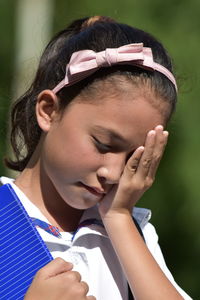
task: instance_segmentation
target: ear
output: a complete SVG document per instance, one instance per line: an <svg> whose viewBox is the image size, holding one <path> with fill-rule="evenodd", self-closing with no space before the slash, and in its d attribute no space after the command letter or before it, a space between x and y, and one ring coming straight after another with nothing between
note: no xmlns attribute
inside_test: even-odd
<svg viewBox="0 0 200 300"><path fill-rule="evenodd" d="M43 132L48 132L50 128L52 123L58 115L59 108L59 104L58 102L59 100L57 96L50 90L43 90L38 96L36 106L36 115L38 123Z"/></svg>

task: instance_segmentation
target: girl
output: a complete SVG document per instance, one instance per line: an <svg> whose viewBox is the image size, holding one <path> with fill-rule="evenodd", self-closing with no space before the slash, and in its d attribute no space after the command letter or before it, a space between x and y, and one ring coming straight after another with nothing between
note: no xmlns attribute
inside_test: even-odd
<svg viewBox="0 0 200 300"><path fill-rule="evenodd" d="M140 197L152 184L169 135L164 129L175 107L177 90L170 59L164 48L154 37L140 30L104 17L93 17L75 21L66 29L58 33L47 46L42 56L36 76L30 88L13 106L11 140L16 157L15 161L6 159L7 166L22 173L13 181L5 177L1 178L3 184L10 182L36 226L41 236L55 259L38 272L26 295L25 300L39 299L98 299L102 300L119 299L191 299L174 281L166 266L157 241L157 236L153 226L149 223L150 213L147 209L133 208ZM55 231L50 233L46 228L49 223Z"/></svg>

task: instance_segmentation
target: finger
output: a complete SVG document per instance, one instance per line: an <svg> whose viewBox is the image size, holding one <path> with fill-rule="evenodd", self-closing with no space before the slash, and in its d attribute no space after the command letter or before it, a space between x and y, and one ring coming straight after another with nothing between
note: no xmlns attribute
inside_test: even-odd
<svg viewBox="0 0 200 300"><path fill-rule="evenodd" d="M63 276L69 280L73 282L73 281L80 282L81 282L81 276L79 272L75 271L69 271L65 273L64 273L58 276L61 276L59 277Z"/></svg>
<svg viewBox="0 0 200 300"><path fill-rule="evenodd" d="M81 274L75 271L66 271L48 279L49 283L51 283L51 285L57 286L57 288L63 287L61 288L64 290L71 290L74 294L74 292L78 292L83 295L86 295L86 293L84 294L84 291L87 291L88 293L86 283L85 284L81 282Z"/></svg>
<svg viewBox="0 0 200 300"><path fill-rule="evenodd" d="M153 157L152 162L150 167L148 176L149 176L152 178L154 178L158 168L160 161L162 157L167 143L168 137L168 133L167 131L163 131L162 128L157 128L159 129L156 129L157 134L156 136L156 140Z"/></svg>
<svg viewBox="0 0 200 300"><path fill-rule="evenodd" d="M57 258L53 260L37 272L36 276L40 278L44 278L45 279L50 278L62 273L72 270L73 266L73 264L69 262L67 262L61 258Z"/></svg>
<svg viewBox="0 0 200 300"><path fill-rule="evenodd" d="M125 168L125 172L128 171L128 174L132 176L135 172L136 173L140 160L144 151L144 147L142 146L141 146L137 148L133 154L129 159Z"/></svg>
<svg viewBox="0 0 200 300"><path fill-rule="evenodd" d="M85 299L90 300L95 300L97 299L93 296L87 296L87 298Z"/></svg>
<svg viewBox="0 0 200 300"><path fill-rule="evenodd" d="M156 139L156 134L155 130L152 130L148 132L145 143L144 151L140 160L137 171L137 174L141 176L142 179L145 179L149 173L150 168L152 161L154 150Z"/></svg>
<svg viewBox="0 0 200 300"><path fill-rule="evenodd" d="M154 150L154 154L157 158L158 155L158 157L162 156L164 150L166 145L168 136L168 132L167 131L163 131L163 127L162 126L158 126L155 128L156 136L156 141Z"/></svg>
<svg viewBox="0 0 200 300"><path fill-rule="evenodd" d="M81 281L80 284L82 291L81 290L82 294L87 295L88 291L89 291L89 287L87 283L83 281Z"/></svg>

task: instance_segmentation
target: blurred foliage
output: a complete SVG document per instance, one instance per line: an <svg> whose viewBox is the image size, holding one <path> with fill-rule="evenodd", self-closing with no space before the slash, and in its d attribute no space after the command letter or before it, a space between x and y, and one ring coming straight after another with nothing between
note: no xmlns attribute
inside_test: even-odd
<svg viewBox="0 0 200 300"><path fill-rule="evenodd" d="M7 118L8 113L8 109L10 105L11 93L11 86L13 70L13 65L15 49L14 48L15 41L14 40L14 19L15 21L14 15L16 2L11 0L5 1L0 0L0 157L3 158L6 152L6 138L8 125ZM4 172L2 162L0 162L0 169L2 175Z"/></svg>
<svg viewBox="0 0 200 300"><path fill-rule="evenodd" d="M200 160L199 156L200 148L199 126L200 102L198 98L200 90L199 80L200 74L200 60L199 56L200 40L200 2L196 0L170 0L166 1L158 0L144 0L140 1L132 0L101 0L101 2L92 0L56 0L54 10L53 29L54 33L62 28L74 19L94 15L104 15L112 17L123 23L126 23L150 32L163 42L174 60L175 68L179 83L179 101L177 110L169 126L170 138L165 154L157 175L157 179L151 190L146 193L139 205L151 208L153 212L152 223L156 226L160 239L160 243L168 265L178 283L195 299L199 299L200 293L199 279L200 273L200 236L198 230L200 226ZM17 1L5 0L0 0L0 58L1 62L0 77L0 156L4 156L6 152L6 135L8 107L11 99L11 85L13 74L13 58L15 54L15 25L14 17ZM1 174L7 174L1 162L0 168Z"/></svg>

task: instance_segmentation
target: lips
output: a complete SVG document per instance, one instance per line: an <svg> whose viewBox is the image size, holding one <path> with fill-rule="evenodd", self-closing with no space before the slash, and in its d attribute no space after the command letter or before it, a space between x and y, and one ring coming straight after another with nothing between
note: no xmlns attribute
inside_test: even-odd
<svg viewBox="0 0 200 300"><path fill-rule="evenodd" d="M96 187L92 187L84 184L82 182L82 186L91 193L95 195L96 196L101 197L106 194L104 191Z"/></svg>

